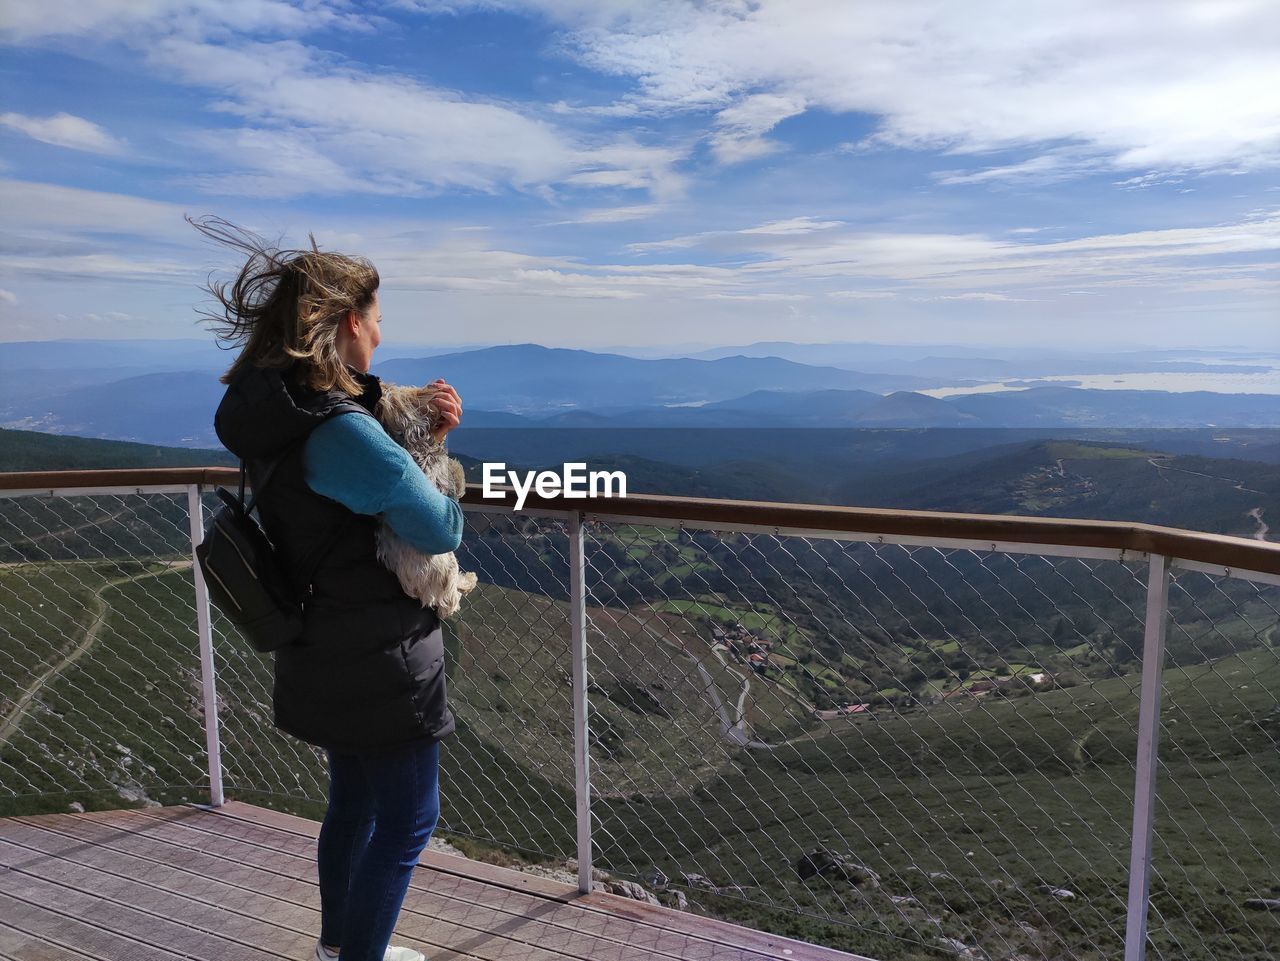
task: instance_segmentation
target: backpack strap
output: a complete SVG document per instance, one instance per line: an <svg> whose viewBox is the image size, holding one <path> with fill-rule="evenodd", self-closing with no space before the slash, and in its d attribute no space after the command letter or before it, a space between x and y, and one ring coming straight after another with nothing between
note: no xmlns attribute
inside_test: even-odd
<svg viewBox="0 0 1280 961"><path fill-rule="evenodd" d="M260 494L266 487L279 466L293 449L306 442L306 435L304 437L290 445L268 464L260 483L254 487L252 495L246 504L245 499L247 463L243 457L240 462L239 499L244 514L248 516L255 506Z"/></svg>
<svg viewBox="0 0 1280 961"><path fill-rule="evenodd" d="M310 596L313 590L313 581L325 559L356 516L354 512L347 510L347 514L335 528L329 539L316 553L304 582L303 595L304 599ZM324 417L326 421L333 417L349 413L373 417L372 412L354 401L344 401L324 413Z"/></svg>
<svg viewBox="0 0 1280 961"><path fill-rule="evenodd" d="M356 516L352 511L335 528L329 540L319 549L303 583L302 596L304 600L313 593L313 583L315 576L319 571L325 559L336 544L341 536L350 525L352 519Z"/></svg>
<svg viewBox="0 0 1280 961"><path fill-rule="evenodd" d="M247 517L256 504L260 494L266 487L279 466L294 449L304 445L310 434L309 430L305 435L286 446L267 466L259 483L253 489L252 495L247 504L245 500L247 465L246 459L241 458L238 498L244 513ZM373 413L355 401L345 400L324 411L321 423L335 416L351 412L373 417ZM316 424L313 430L320 425Z"/></svg>
<svg viewBox="0 0 1280 961"><path fill-rule="evenodd" d="M314 579L325 559L357 516L354 512L347 510L346 515L335 527L329 538L314 554L309 564L302 564L307 576L300 582L304 585L301 593L304 600L312 594ZM371 417L375 416L370 411L354 401L344 401L324 412L324 420L347 413L354 413ZM292 450L296 446L304 444L310 433L288 448L265 471L261 487L265 487L275 469Z"/></svg>

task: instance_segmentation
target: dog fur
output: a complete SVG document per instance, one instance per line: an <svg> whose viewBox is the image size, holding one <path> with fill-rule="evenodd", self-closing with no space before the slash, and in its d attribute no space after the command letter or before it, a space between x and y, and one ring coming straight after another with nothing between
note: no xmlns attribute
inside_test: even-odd
<svg viewBox="0 0 1280 961"><path fill-rule="evenodd" d="M430 387L402 387L385 383L374 413L389 435L408 451L430 481L446 496L460 497L465 489L465 476L461 464L448 456L443 446L431 437L439 412L429 404L437 389ZM458 611L463 596L476 586L476 573L462 573L453 552L436 555L423 554L396 534L383 521L377 535L377 555L380 561L397 576L406 593L420 600L424 607L435 607L441 617L450 617Z"/></svg>

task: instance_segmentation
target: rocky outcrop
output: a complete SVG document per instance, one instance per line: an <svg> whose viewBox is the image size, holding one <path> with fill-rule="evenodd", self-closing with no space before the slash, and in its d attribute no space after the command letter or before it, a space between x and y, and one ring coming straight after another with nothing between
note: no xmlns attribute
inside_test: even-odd
<svg viewBox="0 0 1280 961"><path fill-rule="evenodd" d="M604 882L603 887L606 892L655 905L661 904L657 897L638 883L624 880L613 880Z"/></svg>
<svg viewBox="0 0 1280 961"><path fill-rule="evenodd" d="M824 848L820 848L801 857L795 865L796 872L802 881L818 876L834 880L842 880L858 886L873 888L879 888L880 877L875 871L855 861L851 855L836 853Z"/></svg>

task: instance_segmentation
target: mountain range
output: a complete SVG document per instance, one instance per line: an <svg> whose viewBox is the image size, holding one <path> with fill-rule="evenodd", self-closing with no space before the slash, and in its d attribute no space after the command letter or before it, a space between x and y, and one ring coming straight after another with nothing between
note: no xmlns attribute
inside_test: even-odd
<svg viewBox="0 0 1280 961"><path fill-rule="evenodd" d="M953 345L890 345L859 343L798 344L787 342L759 342L748 345L719 347L688 355L698 359L716 359L732 356L758 357L771 356L798 362L871 372L892 372L924 377L975 378L985 381L1070 375L1135 373L1256 373L1271 370L1272 355L1248 351L1223 351L1221 357L1197 351L1160 350L1132 351L1103 354L1056 349L1000 348Z"/></svg>
<svg viewBox="0 0 1280 961"><path fill-rule="evenodd" d="M1011 356L979 357L956 349L957 357L920 356L924 348L892 348L881 345L751 345L754 354L767 350L818 359L817 348L827 348L828 363L808 363L774 355L650 358L524 344L442 353L400 357L381 351L373 372L395 383L423 383L442 376L458 387L468 407L458 440L480 429L555 428L706 428L1019 428L1280 427L1280 395L1083 389L1031 380L1027 388L935 397L922 391L975 383L929 367L936 359L952 369L1033 377L1047 368L1081 372L1071 364L1125 367L1124 357ZM210 341L71 342L8 343L0 352L0 427L192 447L217 447L211 418L223 390L217 379L231 358ZM1176 356L1142 364L1212 371L1217 366ZM858 350L869 367L898 366L893 370L852 370L838 365ZM1267 367L1236 364L1235 371Z"/></svg>

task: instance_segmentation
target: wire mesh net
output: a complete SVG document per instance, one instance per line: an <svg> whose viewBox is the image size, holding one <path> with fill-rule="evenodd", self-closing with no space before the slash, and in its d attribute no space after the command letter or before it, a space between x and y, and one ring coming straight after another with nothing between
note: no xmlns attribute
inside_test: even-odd
<svg viewBox="0 0 1280 961"><path fill-rule="evenodd" d="M997 959L1097 959L1118 957L1124 940L1147 563L923 547L589 519L583 522L594 864L645 897L884 959L949 956ZM0 814L207 800L208 779L186 495L0 498L0 637L8 656L0 696ZM1277 815L1280 588L1183 570L1172 579L1151 898L1151 957L1201 959L1275 957L1279 916L1262 906L1280 897ZM563 863L576 853L568 516L469 510L459 562L481 580L446 629L450 699L459 727L444 746L442 832L516 859ZM223 779L227 796L319 817L328 787L323 752L278 732L271 723L271 659L255 652L216 614L213 621Z"/></svg>
<svg viewBox="0 0 1280 961"><path fill-rule="evenodd" d="M1190 571L1175 571L1170 591L1166 662L1163 680L1149 925L1150 955L1157 958L1280 958L1280 757L1280 588Z"/></svg>
<svg viewBox="0 0 1280 961"><path fill-rule="evenodd" d="M1134 770L1134 740L1146 564L853 543L822 539L598 523L587 534L593 808L598 865L680 892L699 907L888 958L924 948L987 957L1113 958L1122 942Z"/></svg>
<svg viewBox="0 0 1280 961"><path fill-rule="evenodd" d="M571 666L568 660L568 578L564 522L471 512L465 542L458 552L461 568L478 573L481 585L468 595L462 611L445 625L449 701L457 721L456 733L442 744L442 815L438 832L540 860L573 858L575 803L572 743ZM325 753L272 727L272 660L256 652L219 616L214 618L224 789L241 800L322 817L327 790Z"/></svg>
<svg viewBox="0 0 1280 961"><path fill-rule="evenodd" d="M186 494L0 498L0 635L5 662L0 691L0 813L107 808L191 798L208 800L208 780Z"/></svg>
<svg viewBox="0 0 1280 961"><path fill-rule="evenodd" d="M457 721L456 735L446 741L442 758L442 828L454 835L463 835L541 860L565 861L575 856L575 781L573 743L572 668L569 653L569 571L566 521L561 518L469 512L464 542L457 553L461 569L478 573L479 585L465 599L461 612L446 624L449 699Z"/></svg>

